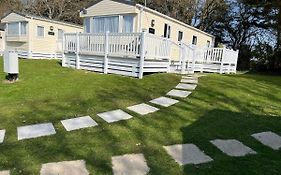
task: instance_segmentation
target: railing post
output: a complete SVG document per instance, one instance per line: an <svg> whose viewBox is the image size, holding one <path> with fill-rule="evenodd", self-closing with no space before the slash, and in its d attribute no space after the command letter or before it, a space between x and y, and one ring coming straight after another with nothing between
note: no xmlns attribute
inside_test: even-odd
<svg viewBox="0 0 281 175"><path fill-rule="evenodd" d="M146 32L144 30L141 34L140 47L140 53L139 68L139 79L142 79L143 77L144 62L145 56L145 36Z"/></svg>
<svg viewBox="0 0 281 175"><path fill-rule="evenodd" d="M105 43L104 41L105 45L105 48L104 53L105 51L104 55L105 53L104 58L104 74L107 74L108 72L108 60L109 46L109 31L106 31L105 36Z"/></svg>
<svg viewBox="0 0 281 175"><path fill-rule="evenodd" d="M184 47L182 42L180 42L180 52L181 56L180 54L182 63L181 66L181 74L183 74L187 71L185 71L186 67L186 56L185 47Z"/></svg>
<svg viewBox="0 0 281 175"><path fill-rule="evenodd" d="M167 73L171 73L171 57L170 53L171 47L171 42L166 38L162 39L164 40L167 51L168 55L167 53L169 61L168 64Z"/></svg>
<svg viewBox="0 0 281 175"><path fill-rule="evenodd" d="M226 48L224 45L223 52L221 60L220 70L220 74L223 74L223 67L224 63L223 63L225 55L226 55Z"/></svg>
<svg viewBox="0 0 281 175"><path fill-rule="evenodd" d="M80 49L80 45L79 41L80 43L79 34L77 31L76 36L76 69L80 69L80 58L79 53Z"/></svg>
<svg viewBox="0 0 281 175"><path fill-rule="evenodd" d="M195 59L196 53L195 55L196 51L195 49L197 48L193 47L192 48L192 68L191 73L194 74L195 70L195 65L196 57Z"/></svg>
<svg viewBox="0 0 281 175"><path fill-rule="evenodd" d="M62 45L62 67L66 67L65 53L65 35L63 32Z"/></svg>

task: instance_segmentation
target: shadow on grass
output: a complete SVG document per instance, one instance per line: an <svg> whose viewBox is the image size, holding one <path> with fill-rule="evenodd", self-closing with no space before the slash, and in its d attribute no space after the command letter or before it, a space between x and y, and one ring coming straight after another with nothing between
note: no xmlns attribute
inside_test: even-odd
<svg viewBox="0 0 281 175"><path fill-rule="evenodd" d="M199 117L197 121L188 126L181 128L183 143L192 143L196 145L208 155L214 159L214 161L209 163L203 164L197 166L193 165L187 165L183 167L184 174L197 175L205 174L232 175L240 175L257 174L264 175L266 174L271 175L280 174L281 170L281 155L280 151L275 151L263 145L253 138L251 136L252 134L266 131L272 131L280 135L281 135L281 117L273 117L258 115L247 113L237 113L225 110L213 110L208 112L203 116ZM209 141L216 139L236 139L255 150L259 154L255 155L250 155L243 157L230 157L224 154L210 143Z"/></svg>

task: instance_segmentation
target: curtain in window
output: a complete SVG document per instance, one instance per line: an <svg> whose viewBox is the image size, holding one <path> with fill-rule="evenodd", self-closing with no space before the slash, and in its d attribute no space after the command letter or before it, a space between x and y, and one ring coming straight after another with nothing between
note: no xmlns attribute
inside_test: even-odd
<svg viewBox="0 0 281 175"><path fill-rule="evenodd" d="M8 23L8 35L19 35L19 23L17 22L15 23Z"/></svg>
<svg viewBox="0 0 281 175"><path fill-rule="evenodd" d="M26 35L27 29L27 22L21 22L21 35Z"/></svg>
<svg viewBox="0 0 281 175"><path fill-rule="evenodd" d="M134 17L131 15L126 15L128 16L123 16L123 31L122 29L123 33L129 33L133 32L133 25Z"/></svg>
<svg viewBox="0 0 281 175"><path fill-rule="evenodd" d="M119 17L117 16L112 16L110 17L95 17L93 20L93 33L103 33L107 31L114 33L117 33L119 30Z"/></svg>
<svg viewBox="0 0 281 175"><path fill-rule="evenodd" d="M42 37L44 37L44 27L40 26L37 26L37 36Z"/></svg>
<svg viewBox="0 0 281 175"><path fill-rule="evenodd" d="M85 28L84 29L86 33L90 33L91 32L90 19L91 18L85 18L84 23Z"/></svg>
<svg viewBox="0 0 281 175"><path fill-rule="evenodd" d="M63 30L59 29L58 30L58 39L61 40L63 39Z"/></svg>

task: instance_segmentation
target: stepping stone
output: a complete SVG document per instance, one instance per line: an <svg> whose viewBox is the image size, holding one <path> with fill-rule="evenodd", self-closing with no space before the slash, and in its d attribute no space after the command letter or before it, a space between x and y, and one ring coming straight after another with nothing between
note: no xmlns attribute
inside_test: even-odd
<svg viewBox="0 0 281 175"><path fill-rule="evenodd" d="M89 173L87 169L86 168L85 161L83 160L78 160L76 161L66 161L54 163L51 163L43 164L40 171L40 175L89 175Z"/></svg>
<svg viewBox="0 0 281 175"><path fill-rule="evenodd" d="M182 79L181 82L182 83L196 84L198 84L198 80L194 80L190 79L192 80L188 79Z"/></svg>
<svg viewBox="0 0 281 175"><path fill-rule="evenodd" d="M61 122L67 131L71 131L80 129L85 128L93 127L99 125L89 116L84 116L86 117L81 117L72 119L62 120Z"/></svg>
<svg viewBox="0 0 281 175"><path fill-rule="evenodd" d="M10 175L10 171L0 171L0 175Z"/></svg>
<svg viewBox="0 0 281 175"><path fill-rule="evenodd" d="M143 155L144 154L126 154L128 155L118 156L112 157L112 163L113 167L112 167L114 175L144 175L148 173L150 169L147 165L146 161Z"/></svg>
<svg viewBox="0 0 281 175"><path fill-rule="evenodd" d="M22 140L27 139L40 137L45 136L52 135L56 133L56 132L52 123L44 123L46 124L41 124L31 125L19 127L17 129L18 136L18 140Z"/></svg>
<svg viewBox="0 0 281 175"><path fill-rule="evenodd" d="M241 157L246 155L249 154L258 154L255 151L248 147L244 145L244 144L237 140L224 140L216 139L216 140L209 141L223 152L229 156L237 157Z"/></svg>
<svg viewBox="0 0 281 175"><path fill-rule="evenodd" d="M98 114L96 114L107 122L110 123L116 122L122 120L127 120L133 117L134 116L132 116L125 112L119 109L117 110L111 111Z"/></svg>
<svg viewBox="0 0 281 175"><path fill-rule="evenodd" d="M148 105L144 103L136 105L126 108L141 115L147 115L147 114L155 112L159 110L158 108Z"/></svg>
<svg viewBox="0 0 281 175"><path fill-rule="evenodd" d="M0 143L3 143L5 136L5 134L6 130L0 130ZM0 173L0 175L1 175L1 174Z"/></svg>
<svg viewBox="0 0 281 175"><path fill-rule="evenodd" d="M196 84L186 84L180 83L175 87L178 89L191 90L195 90L197 86Z"/></svg>
<svg viewBox="0 0 281 175"><path fill-rule="evenodd" d="M196 77L187 77L183 76L182 79L189 80L198 80L198 78Z"/></svg>
<svg viewBox="0 0 281 175"><path fill-rule="evenodd" d="M179 102L178 100L173 99L165 97L160 97L158 98L157 98L153 100L150 101L150 103L156 104L164 107L168 107L173 105Z"/></svg>
<svg viewBox="0 0 281 175"><path fill-rule="evenodd" d="M191 144L177 144L179 145L165 146L164 147L164 148L171 157L180 165L193 164L198 164L205 163L209 162L214 160L213 159L207 155L196 146L197 145Z"/></svg>
<svg viewBox="0 0 281 175"><path fill-rule="evenodd" d="M263 144L275 150L279 150L281 147L281 137L278 135L270 131L268 132L257 133L252 135L250 135L259 141Z"/></svg>
<svg viewBox="0 0 281 175"><path fill-rule="evenodd" d="M172 90L166 94L169 96L177 97L181 98L185 98L191 94L193 92L188 91L178 90Z"/></svg>

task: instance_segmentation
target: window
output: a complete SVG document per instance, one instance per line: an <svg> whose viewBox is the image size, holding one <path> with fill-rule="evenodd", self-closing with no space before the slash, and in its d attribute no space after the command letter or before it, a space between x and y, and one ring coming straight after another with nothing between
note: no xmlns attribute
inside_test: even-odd
<svg viewBox="0 0 281 175"><path fill-rule="evenodd" d="M64 33L62 29L58 29L58 40L63 40L63 33Z"/></svg>
<svg viewBox="0 0 281 175"><path fill-rule="evenodd" d="M19 23L8 23L8 35L19 35Z"/></svg>
<svg viewBox="0 0 281 175"><path fill-rule="evenodd" d="M21 30L21 35L26 35L27 33L27 22L20 22Z"/></svg>
<svg viewBox="0 0 281 175"><path fill-rule="evenodd" d="M183 33L184 32L180 31L178 33L178 41L182 41L183 37Z"/></svg>
<svg viewBox="0 0 281 175"><path fill-rule="evenodd" d="M123 28L122 32L124 33L128 33L133 32L133 28L134 16L130 15L125 15L127 16L123 16Z"/></svg>
<svg viewBox="0 0 281 175"><path fill-rule="evenodd" d="M164 27L164 37L166 38L170 38L171 30L171 26L167 24L165 24Z"/></svg>
<svg viewBox="0 0 281 175"><path fill-rule="evenodd" d="M109 17L94 17L93 22L93 33L105 33L107 31L115 33L119 32L119 16L111 16Z"/></svg>
<svg viewBox="0 0 281 175"><path fill-rule="evenodd" d="M85 26L84 30L86 33L90 33L91 31L91 29L90 18L85 18L84 22L84 26Z"/></svg>
<svg viewBox="0 0 281 175"><path fill-rule="evenodd" d="M197 45L197 36L193 36L192 43L193 45Z"/></svg>
<svg viewBox="0 0 281 175"><path fill-rule="evenodd" d="M37 36L40 37L44 37L44 27L40 26L37 26Z"/></svg>
<svg viewBox="0 0 281 175"><path fill-rule="evenodd" d="M12 35L17 36L22 35L26 35L27 31L27 22L12 22L14 23L10 23L6 24L9 26L7 26L8 30L8 35Z"/></svg>
<svg viewBox="0 0 281 175"><path fill-rule="evenodd" d="M207 40L207 45L206 45L208 49L210 46L210 42L211 41Z"/></svg>

